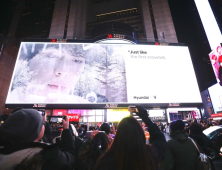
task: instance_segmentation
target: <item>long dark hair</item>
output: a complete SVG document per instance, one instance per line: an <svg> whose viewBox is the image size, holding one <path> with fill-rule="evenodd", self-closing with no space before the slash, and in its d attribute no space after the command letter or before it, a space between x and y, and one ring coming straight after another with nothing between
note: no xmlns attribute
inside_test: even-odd
<svg viewBox="0 0 222 170"><path fill-rule="evenodd" d="M146 144L146 142L144 132L141 126L137 120L135 118L131 117L127 117L123 119L122 120L118 126L116 135L112 144L108 151L100 158L95 166L95 170L103 160L108 157L113 157L115 161L115 169L118 170L137 170L135 169L144 170L152 170L156 169L156 166L154 161L150 156L147 149Z"/></svg>
<svg viewBox="0 0 222 170"><path fill-rule="evenodd" d="M109 141L108 137L105 133L101 132L99 132L99 133L95 135L88 148L87 146L86 150L80 155L80 168L78 169L85 170L91 169L95 166L94 165L100 156L106 151L109 146Z"/></svg>

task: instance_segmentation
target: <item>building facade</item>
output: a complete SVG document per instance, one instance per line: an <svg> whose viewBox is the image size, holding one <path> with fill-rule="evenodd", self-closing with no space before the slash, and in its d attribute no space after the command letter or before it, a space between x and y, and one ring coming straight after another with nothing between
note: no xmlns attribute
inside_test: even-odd
<svg viewBox="0 0 222 170"><path fill-rule="evenodd" d="M141 41L149 42L153 42L157 41L161 42L178 43L178 42L173 22L168 2L167 0L101 0L56 0L52 20L49 36L49 38L74 39L92 39L92 30L103 23L108 22L119 22L124 23L132 27L135 31L135 38Z"/></svg>

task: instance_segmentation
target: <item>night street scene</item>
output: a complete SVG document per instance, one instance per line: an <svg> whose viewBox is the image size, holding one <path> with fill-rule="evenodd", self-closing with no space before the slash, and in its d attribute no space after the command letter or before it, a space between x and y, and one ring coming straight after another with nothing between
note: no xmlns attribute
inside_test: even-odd
<svg viewBox="0 0 222 170"><path fill-rule="evenodd" d="M222 0L0 0L0 170L175 170L222 170Z"/></svg>

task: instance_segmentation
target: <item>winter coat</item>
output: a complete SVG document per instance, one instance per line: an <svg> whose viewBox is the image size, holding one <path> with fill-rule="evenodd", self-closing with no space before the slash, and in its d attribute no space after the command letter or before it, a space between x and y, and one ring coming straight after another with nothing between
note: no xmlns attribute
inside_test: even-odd
<svg viewBox="0 0 222 170"><path fill-rule="evenodd" d="M63 169L66 170L72 170L74 166L75 160L75 156L74 158L75 153L75 149L74 145L73 138L69 129L68 129L63 130L63 131L60 144L49 145L45 143L34 142L28 143L19 143L13 144L9 146L4 146L0 147L0 164L1 170L10 170L14 169L14 167L18 166L22 167L25 160L26 163L28 159L29 160L34 158L36 154L41 156L41 158L38 164L42 164L42 170L50 170L48 169L59 170ZM24 168L19 168L22 169Z"/></svg>
<svg viewBox="0 0 222 170"><path fill-rule="evenodd" d="M87 150L90 145L90 144L92 141L92 139L90 138L85 142L83 143L78 152L78 157L79 161L78 164L80 165L77 167L81 170L92 170L97 160L93 159L95 158L95 155L101 155L105 153L107 151L105 150L101 150L101 148L99 152L96 150L91 150L91 158L87 160L87 163L82 163L81 161L83 160L81 160L83 153Z"/></svg>
<svg viewBox="0 0 222 170"><path fill-rule="evenodd" d="M209 151L213 144L212 142L205 134L201 133L202 134L190 134L189 137L195 140L201 149L205 154L209 155Z"/></svg>
<svg viewBox="0 0 222 170"><path fill-rule="evenodd" d="M164 169L167 170L196 170L197 168L197 159L199 155L199 154L196 148L192 142L188 137L188 136L183 129L182 131L175 131L171 132L170 136L172 139L167 142L168 147L167 150L167 151L164 157Z"/></svg>
<svg viewBox="0 0 222 170"><path fill-rule="evenodd" d="M153 159L156 164L156 167L158 167L158 163L162 160L164 154L167 146L166 144L166 140L163 134L160 130L158 126L149 119L147 115L144 115L140 116L144 123L147 125L149 133L150 133L150 138L149 140L151 144L146 146L147 150L147 154L149 154L151 158L152 159ZM115 164L114 155L110 155L108 156L100 162L96 169L93 170L115 170Z"/></svg>

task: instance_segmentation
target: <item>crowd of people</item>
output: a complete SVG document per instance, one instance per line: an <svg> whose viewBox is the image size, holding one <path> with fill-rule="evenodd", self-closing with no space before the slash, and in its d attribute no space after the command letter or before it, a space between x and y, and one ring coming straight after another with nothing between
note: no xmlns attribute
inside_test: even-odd
<svg viewBox="0 0 222 170"><path fill-rule="evenodd" d="M67 117L62 120L63 128L61 135L56 138L59 140L52 140L51 136L50 127L47 121L35 109L20 109L13 112L0 127L0 170L75 170L157 170L196 170L198 165L197 161L199 153L192 140L197 144L200 150L209 155L209 150L212 146L212 143L208 137L204 135L202 130L210 126L221 124L222 120L217 122L212 122L212 120L198 122L196 121L188 123L187 127L182 120L176 120L165 126L159 124L153 123L150 119L146 109L139 105L137 114L143 121L142 125L135 118L131 116L123 118L119 123L116 130L107 123L104 123L91 132L90 137L85 141L81 140L86 134L87 127L81 125L77 126L70 123ZM171 140L166 141L163 131L167 133L167 128L169 128ZM149 144L146 144L145 131L148 131L150 136L149 140ZM213 165L211 161L212 170Z"/></svg>

